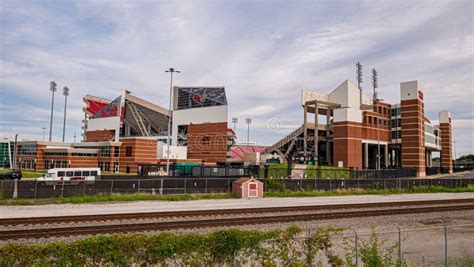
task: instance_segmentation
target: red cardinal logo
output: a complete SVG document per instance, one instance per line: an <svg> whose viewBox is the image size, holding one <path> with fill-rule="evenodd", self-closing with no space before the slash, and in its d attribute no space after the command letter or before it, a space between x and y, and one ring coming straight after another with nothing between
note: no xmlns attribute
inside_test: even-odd
<svg viewBox="0 0 474 267"><path fill-rule="evenodd" d="M205 98L205 96L203 95L194 95L193 97L193 101L199 104L202 104L204 102Z"/></svg>

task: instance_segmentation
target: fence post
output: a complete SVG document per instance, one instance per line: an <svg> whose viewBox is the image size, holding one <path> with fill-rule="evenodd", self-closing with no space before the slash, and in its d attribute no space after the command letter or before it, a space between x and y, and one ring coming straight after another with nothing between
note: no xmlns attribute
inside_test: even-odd
<svg viewBox="0 0 474 267"><path fill-rule="evenodd" d="M37 196L37 183L38 183L36 179L35 180L35 193L34 197L36 200Z"/></svg>
<svg viewBox="0 0 474 267"><path fill-rule="evenodd" d="M313 255L309 255L309 258L307 259L308 263L308 266L311 267L314 265L312 263L313 259L314 256ZM311 236L311 228L308 228L307 231L307 238L310 238Z"/></svg>
<svg viewBox="0 0 474 267"><path fill-rule="evenodd" d="M62 180L61 194L61 197L65 196L64 195L64 180Z"/></svg>
<svg viewBox="0 0 474 267"><path fill-rule="evenodd" d="M448 267L448 240L447 227L448 226L444 225L444 231L445 247L445 267Z"/></svg>
<svg viewBox="0 0 474 267"><path fill-rule="evenodd" d="M111 185L110 192L110 196L113 192L113 181L115 180L111 180Z"/></svg>
<svg viewBox="0 0 474 267"><path fill-rule="evenodd" d="M355 267L358 267L359 266L358 259L359 255L358 257L358 250L359 252L358 245L358 233L353 229L351 230L354 232L355 236Z"/></svg>
<svg viewBox="0 0 474 267"><path fill-rule="evenodd" d="M16 178L14 181L14 186L12 198L15 199L18 197L18 186L17 184L18 180Z"/></svg>
<svg viewBox="0 0 474 267"><path fill-rule="evenodd" d="M85 195L86 189L86 181L84 181L83 184L83 190L82 195Z"/></svg>
<svg viewBox="0 0 474 267"><path fill-rule="evenodd" d="M160 187L159 192L161 196L163 193L163 178L161 178L160 183Z"/></svg>
<svg viewBox="0 0 474 267"><path fill-rule="evenodd" d="M233 267L237 266L237 254L235 249L233 252L233 261L232 265Z"/></svg>
<svg viewBox="0 0 474 267"><path fill-rule="evenodd" d="M207 195L208 191L208 178L205 178L205 192Z"/></svg>
<svg viewBox="0 0 474 267"><path fill-rule="evenodd" d="M184 194L186 194L187 184L187 178L184 178Z"/></svg>
<svg viewBox="0 0 474 267"><path fill-rule="evenodd" d="M230 180L228 177L227 182L227 191L229 194L230 190Z"/></svg>
<svg viewBox="0 0 474 267"><path fill-rule="evenodd" d="M402 267L403 265L403 260L402 247L402 243L401 228L397 225L399 224L394 223L394 224L398 230L399 247L398 253L399 259L399 266Z"/></svg>
<svg viewBox="0 0 474 267"><path fill-rule="evenodd" d="M329 191L332 191L332 186L331 179L329 179Z"/></svg>
<svg viewBox="0 0 474 267"><path fill-rule="evenodd" d="M314 181L314 189L316 192L317 188L317 178L315 178Z"/></svg>

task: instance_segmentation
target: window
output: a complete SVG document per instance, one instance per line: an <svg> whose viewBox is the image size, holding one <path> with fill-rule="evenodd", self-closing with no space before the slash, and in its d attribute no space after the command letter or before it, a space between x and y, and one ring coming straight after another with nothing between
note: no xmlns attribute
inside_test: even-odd
<svg viewBox="0 0 474 267"><path fill-rule="evenodd" d="M74 176L81 176L81 171L74 171Z"/></svg>
<svg viewBox="0 0 474 267"><path fill-rule="evenodd" d="M120 147L114 147L114 157L119 157L120 155Z"/></svg>
<svg viewBox="0 0 474 267"><path fill-rule="evenodd" d="M372 124L372 117L368 117L368 123L371 124Z"/></svg>
<svg viewBox="0 0 474 267"><path fill-rule="evenodd" d="M73 171L67 171L66 174L66 176L70 177L73 176Z"/></svg>
<svg viewBox="0 0 474 267"><path fill-rule="evenodd" d="M104 162L104 171L110 172L110 162Z"/></svg>
<svg viewBox="0 0 474 267"><path fill-rule="evenodd" d="M111 147L109 146L105 146L107 147L101 147L100 150L100 156L103 157L110 157L111 155Z"/></svg>
<svg viewBox="0 0 474 267"><path fill-rule="evenodd" d="M89 176L90 175L90 171L83 171L83 176Z"/></svg>
<svg viewBox="0 0 474 267"><path fill-rule="evenodd" d="M125 154L126 157L131 157L132 155L132 147L131 146L127 146L126 149L126 154L125 152L126 156Z"/></svg>
<svg viewBox="0 0 474 267"><path fill-rule="evenodd" d="M97 171L91 171L90 174L90 176L97 176Z"/></svg>
<svg viewBox="0 0 474 267"><path fill-rule="evenodd" d="M44 169L46 170L50 169L50 165L48 160L45 160L44 163Z"/></svg>
<svg viewBox="0 0 474 267"><path fill-rule="evenodd" d="M67 152L45 152L45 155L48 156L56 156L63 157L67 156Z"/></svg>
<svg viewBox="0 0 474 267"><path fill-rule="evenodd" d="M100 170L103 170L103 163L104 162L100 161L98 163L98 168L100 168Z"/></svg>
<svg viewBox="0 0 474 267"><path fill-rule="evenodd" d="M63 171L59 171L58 174L59 177L61 177L65 176L65 172Z"/></svg>
<svg viewBox="0 0 474 267"><path fill-rule="evenodd" d="M36 149L37 151L36 145L19 145L18 148L18 155L36 155Z"/></svg>

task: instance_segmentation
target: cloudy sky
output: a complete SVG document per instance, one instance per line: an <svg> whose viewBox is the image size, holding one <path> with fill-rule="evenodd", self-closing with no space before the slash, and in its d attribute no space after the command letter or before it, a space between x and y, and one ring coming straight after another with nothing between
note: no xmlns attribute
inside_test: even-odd
<svg viewBox="0 0 474 267"><path fill-rule="evenodd" d="M425 87L425 114L436 123L439 110L449 110L453 117L453 134L458 154L474 153L473 18L473 1L374 1L248 1L53 1L1 0L0 5L0 133L19 132L24 138L42 139L42 127L49 127L50 102L49 81L57 81L59 90L67 85L71 91L68 108L67 139L72 141L74 130L80 132L84 94L91 94L113 99L126 88L138 96L167 107L170 77L163 71L171 66L183 71L176 78L176 84L225 85L229 104L229 118L239 117L238 136L245 139L245 117L253 118L251 139L260 143L270 143L302 124L302 109L300 105L300 90L305 89L329 93L347 78L355 83L355 64L358 60L363 64L365 77L364 90L370 91L370 69L375 68L379 71L380 97L392 103L399 102L399 83L405 81L418 79ZM60 140L62 131L63 96L57 93L53 127L54 139ZM267 130L269 120L278 124L278 129Z"/></svg>

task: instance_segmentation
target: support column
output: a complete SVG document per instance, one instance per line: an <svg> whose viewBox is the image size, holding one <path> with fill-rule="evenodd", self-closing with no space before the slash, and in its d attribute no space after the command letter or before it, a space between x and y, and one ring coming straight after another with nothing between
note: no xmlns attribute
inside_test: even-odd
<svg viewBox="0 0 474 267"><path fill-rule="evenodd" d="M442 111L439 115L440 126L441 136L440 134L441 140L441 153L440 151L441 159L441 167L444 173L453 173L452 154L452 143L451 120L451 114L447 111Z"/></svg>
<svg viewBox="0 0 474 267"><path fill-rule="evenodd" d="M345 168L351 168L362 169L362 110L346 107L344 108L335 109L333 119L334 119L333 128L334 136L333 140L334 147L333 164L338 167L340 164Z"/></svg>
<svg viewBox="0 0 474 267"><path fill-rule="evenodd" d="M303 144L304 154L305 160L307 156L307 108L308 106L306 102L304 105L304 114L303 135ZM306 164L306 160L305 161Z"/></svg>
<svg viewBox="0 0 474 267"><path fill-rule="evenodd" d="M315 105L315 118L314 143L314 165L317 166L319 165L319 155L318 146L319 142L318 129L318 103L316 100Z"/></svg>
<svg viewBox="0 0 474 267"><path fill-rule="evenodd" d="M388 168L389 164L389 157L388 148L388 144L385 145L384 156L385 168Z"/></svg>
<svg viewBox="0 0 474 267"><path fill-rule="evenodd" d="M401 121L402 129L401 133L402 145L401 152L402 168L415 168L418 177L424 177L426 173L424 137L424 116L423 89L421 85L418 81L407 82L401 83Z"/></svg>
<svg viewBox="0 0 474 267"><path fill-rule="evenodd" d="M365 168L368 169L368 150L369 152L368 147L368 143L365 143L364 146L364 153L365 151L364 162Z"/></svg>
<svg viewBox="0 0 474 267"><path fill-rule="evenodd" d="M330 134L330 111L329 106L326 110L326 157L327 165L331 165L331 161L330 157L331 155L329 138Z"/></svg>

